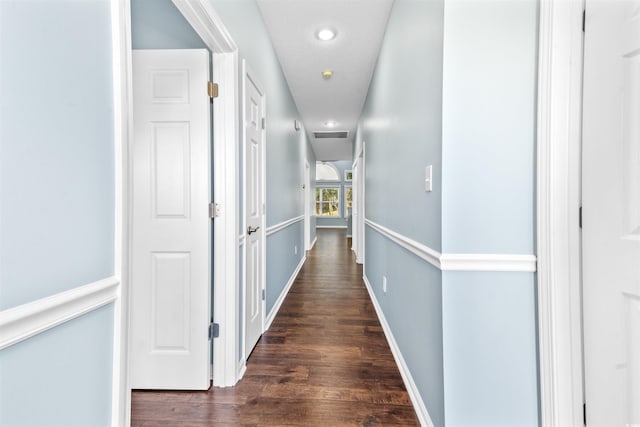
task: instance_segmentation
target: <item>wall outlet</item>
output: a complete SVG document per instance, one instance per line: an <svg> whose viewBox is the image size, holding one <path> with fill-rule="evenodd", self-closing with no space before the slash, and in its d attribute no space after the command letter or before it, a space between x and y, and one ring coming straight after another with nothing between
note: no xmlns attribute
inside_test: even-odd
<svg viewBox="0 0 640 427"><path fill-rule="evenodd" d="M383 276L382 285L382 289L384 294L385 293L386 295L387 289L387 277L385 276Z"/></svg>
<svg viewBox="0 0 640 427"><path fill-rule="evenodd" d="M294 254L297 255L298 253L298 249L297 245L294 245Z"/></svg>

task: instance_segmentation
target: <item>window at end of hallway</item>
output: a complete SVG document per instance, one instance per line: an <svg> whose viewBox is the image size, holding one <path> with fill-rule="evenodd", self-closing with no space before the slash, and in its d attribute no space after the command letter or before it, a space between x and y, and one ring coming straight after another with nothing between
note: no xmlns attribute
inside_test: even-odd
<svg viewBox="0 0 640 427"><path fill-rule="evenodd" d="M352 206L352 187L345 187L345 207L347 208L351 208Z"/></svg>
<svg viewBox="0 0 640 427"><path fill-rule="evenodd" d="M325 188L316 188L316 215L322 217L340 217L340 187L327 187Z"/></svg>

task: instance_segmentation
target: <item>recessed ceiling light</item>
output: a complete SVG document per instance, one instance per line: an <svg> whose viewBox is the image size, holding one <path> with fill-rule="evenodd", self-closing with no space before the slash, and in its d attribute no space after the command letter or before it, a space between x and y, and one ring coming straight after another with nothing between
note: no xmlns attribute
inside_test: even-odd
<svg viewBox="0 0 640 427"><path fill-rule="evenodd" d="M323 72L322 70L322 75L323 79L327 80L331 78L333 75L333 71L331 70L324 70Z"/></svg>
<svg viewBox="0 0 640 427"><path fill-rule="evenodd" d="M337 122L335 121L327 121L323 123L326 125L324 126L332 128L336 126L337 124Z"/></svg>
<svg viewBox="0 0 640 427"><path fill-rule="evenodd" d="M336 31L330 28L321 28L316 34L318 39L322 40L323 41L328 41L333 39L336 35Z"/></svg>

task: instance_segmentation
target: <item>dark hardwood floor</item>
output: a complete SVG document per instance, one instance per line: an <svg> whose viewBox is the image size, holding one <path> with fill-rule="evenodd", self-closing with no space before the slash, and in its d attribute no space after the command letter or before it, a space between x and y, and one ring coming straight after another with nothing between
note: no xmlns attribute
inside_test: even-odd
<svg viewBox="0 0 640 427"><path fill-rule="evenodd" d="M132 426L316 426L415 426L419 423L362 280L362 267L356 264L344 230L319 228L317 245L308 254L307 260L271 327L262 337L248 360L246 375L234 388L212 388L207 392L172 392L134 391L132 398Z"/></svg>

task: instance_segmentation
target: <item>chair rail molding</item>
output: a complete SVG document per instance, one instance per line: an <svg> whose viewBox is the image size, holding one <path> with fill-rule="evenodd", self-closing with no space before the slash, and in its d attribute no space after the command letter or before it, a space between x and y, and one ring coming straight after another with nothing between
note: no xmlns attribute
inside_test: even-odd
<svg viewBox="0 0 640 427"><path fill-rule="evenodd" d="M114 302L118 299L120 281L115 277L111 277L43 298L18 306L7 309L0 312L0 350L25 340L106 305Z"/></svg>
<svg viewBox="0 0 640 427"><path fill-rule="evenodd" d="M392 241L437 268L443 271L482 271L505 272L536 272L537 260L535 255L505 254L461 254L441 253L429 247L410 238L365 218L365 224Z"/></svg>
<svg viewBox="0 0 640 427"><path fill-rule="evenodd" d="M290 226L296 223L304 220L304 215L299 216L282 222L266 228L266 235L269 236Z"/></svg>

